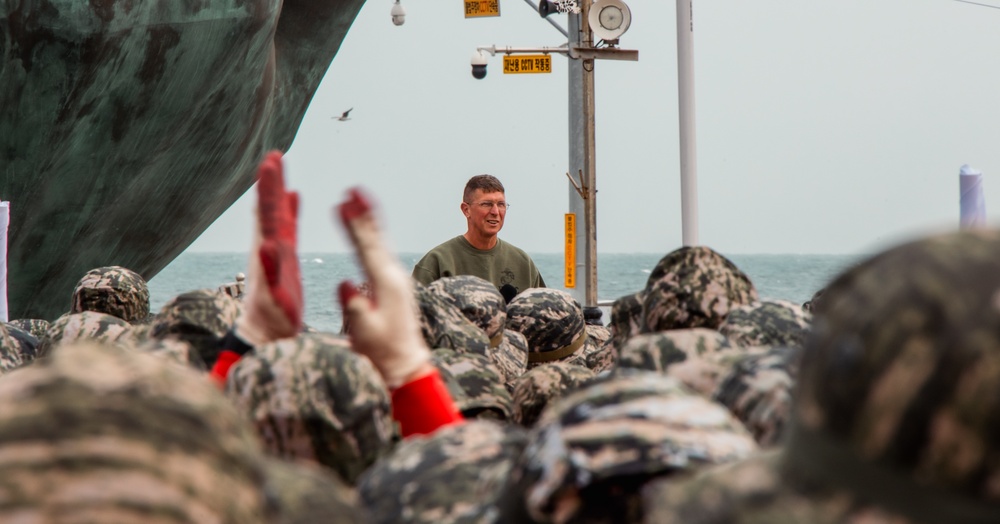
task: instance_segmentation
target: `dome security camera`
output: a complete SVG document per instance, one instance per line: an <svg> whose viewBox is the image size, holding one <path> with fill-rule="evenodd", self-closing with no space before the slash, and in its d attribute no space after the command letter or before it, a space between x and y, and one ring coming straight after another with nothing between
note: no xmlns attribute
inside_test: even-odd
<svg viewBox="0 0 1000 524"><path fill-rule="evenodd" d="M472 56L470 62L472 70L472 76L476 79L482 79L486 77L488 59L481 51L477 50Z"/></svg>
<svg viewBox="0 0 1000 524"><path fill-rule="evenodd" d="M392 23L397 26L404 25L405 21L406 12L399 0L396 0L391 10L391 15Z"/></svg>

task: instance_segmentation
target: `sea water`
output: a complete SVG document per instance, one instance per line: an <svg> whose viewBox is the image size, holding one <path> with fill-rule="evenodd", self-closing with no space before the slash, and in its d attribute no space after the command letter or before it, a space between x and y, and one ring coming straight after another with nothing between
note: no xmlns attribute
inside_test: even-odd
<svg viewBox="0 0 1000 524"><path fill-rule="evenodd" d="M801 305L833 277L860 259L857 255L732 255L725 255L750 277L762 298L788 300ZM339 331L342 317L335 290L342 280L350 279L356 282L363 281L353 254L309 253L299 255L305 295L305 323L323 331ZM203 288L213 288L234 281L237 273L246 272L247 258L246 253L183 253L149 282L152 311L157 311L171 298L183 292ZM614 299L643 289L649 274L663 254L598 254L598 297L601 301ZM564 260L561 254L531 254L549 288L563 288ZM423 254L410 253L399 256L408 271ZM577 275L578 285L583 285L583 274ZM605 324L609 318L605 309Z"/></svg>

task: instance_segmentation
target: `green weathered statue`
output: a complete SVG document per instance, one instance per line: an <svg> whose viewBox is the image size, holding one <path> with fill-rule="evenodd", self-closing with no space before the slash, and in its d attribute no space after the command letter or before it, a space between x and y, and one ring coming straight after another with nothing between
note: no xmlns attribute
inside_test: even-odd
<svg viewBox="0 0 1000 524"><path fill-rule="evenodd" d="M315 91L364 1L360 0L21 0L0 6L0 199L11 201L8 280L11 318L53 318L69 309L74 283L91 268L116 265L133 269L148 280L180 253L253 184L256 166L267 149L287 150Z"/></svg>

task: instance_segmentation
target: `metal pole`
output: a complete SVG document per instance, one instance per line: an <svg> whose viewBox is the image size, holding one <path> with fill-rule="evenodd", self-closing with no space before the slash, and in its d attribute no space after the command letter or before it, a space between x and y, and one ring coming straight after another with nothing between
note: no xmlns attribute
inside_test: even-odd
<svg viewBox="0 0 1000 524"><path fill-rule="evenodd" d="M596 205L596 152L594 70L596 61L592 59L579 60L582 64L582 86L584 133L584 181L585 197L586 261L586 293L584 307L585 312L596 309L598 300L597 292ZM583 0L580 16L581 38L585 47L593 47L593 35L588 22L591 0Z"/></svg>
<svg viewBox="0 0 1000 524"><path fill-rule="evenodd" d="M699 244L698 235L697 170L696 149L694 69L693 45L693 25L692 0L677 0L677 17L678 86L679 102L680 143L682 233L682 242L686 247Z"/></svg>
<svg viewBox="0 0 1000 524"><path fill-rule="evenodd" d="M568 70L568 173L574 180L578 180L578 174L584 170L585 156L584 136L583 67L582 60L567 60ZM579 240L586 238L585 213L584 200L572 183L568 181L568 212L577 215L576 228L575 267L576 275L585 275L587 245ZM579 14L568 14L569 46L579 45L581 41ZM578 277L576 287L566 290L581 304L586 304L586 284L581 285Z"/></svg>

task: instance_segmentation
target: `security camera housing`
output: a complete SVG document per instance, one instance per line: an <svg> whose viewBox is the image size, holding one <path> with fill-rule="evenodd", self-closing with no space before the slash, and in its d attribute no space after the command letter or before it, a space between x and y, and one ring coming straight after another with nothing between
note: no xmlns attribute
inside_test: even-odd
<svg viewBox="0 0 1000 524"><path fill-rule="evenodd" d="M488 59L482 52L477 50L472 56L470 62L472 69L472 76L476 79L482 79L486 77Z"/></svg>

